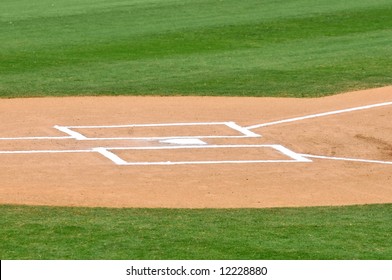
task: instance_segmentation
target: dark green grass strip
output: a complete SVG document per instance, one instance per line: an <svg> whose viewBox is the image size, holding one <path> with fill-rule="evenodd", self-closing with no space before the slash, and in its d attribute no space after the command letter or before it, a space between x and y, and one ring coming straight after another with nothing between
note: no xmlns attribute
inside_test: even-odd
<svg viewBox="0 0 392 280"><path fill-rule="evenodd" d="M0 259L7 259L392 259L392 218L392 204L363 206L267 209L212 210L131 209L73 208L12 206L0 206Z"/></svg>

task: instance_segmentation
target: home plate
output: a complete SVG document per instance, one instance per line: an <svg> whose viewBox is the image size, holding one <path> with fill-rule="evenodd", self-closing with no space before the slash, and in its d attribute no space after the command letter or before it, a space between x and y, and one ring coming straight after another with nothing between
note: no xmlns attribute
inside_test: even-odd
<svg viewBox="0 0 392 280"><path fill-rule="evenodd" d="M168 139L159 141L160 143L169 144L186 145L206 145L207 143L199 139L195 138L181 138L177 139Z"/></svg>

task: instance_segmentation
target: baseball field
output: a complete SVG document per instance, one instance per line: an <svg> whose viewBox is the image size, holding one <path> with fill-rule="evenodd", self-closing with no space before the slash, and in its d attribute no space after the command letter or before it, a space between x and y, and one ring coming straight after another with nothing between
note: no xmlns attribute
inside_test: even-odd
<svg viewBox="0 0 392 280"><path fill-rule="evenodd" d="M385 0L281 0L191 0L36 0L1 0L0 8L0 259L392 259L392 16L392 2Z"/></svg>

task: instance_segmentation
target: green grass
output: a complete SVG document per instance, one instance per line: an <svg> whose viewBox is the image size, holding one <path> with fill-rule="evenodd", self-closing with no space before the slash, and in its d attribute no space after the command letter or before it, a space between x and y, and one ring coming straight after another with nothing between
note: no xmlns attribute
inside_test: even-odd
<svg viewBox="0 0 392 280"><path fill-rule="evenodd" d="M391 218L392 204L364 206L299 208L218 210L126 209L78 208L7 206L0 206L0 259L392 259L392 222Z"/></svg>
<svg viewBox="0 0 392 280"><path fill-rule="evenodd" d="M392 2L388 0L243 0L114 0L110 1L96 0L1 0L0 5L0 97L24 97L35 96L152 94L267 96L320 96L349 90L376 87L392 84Z"/></svg>

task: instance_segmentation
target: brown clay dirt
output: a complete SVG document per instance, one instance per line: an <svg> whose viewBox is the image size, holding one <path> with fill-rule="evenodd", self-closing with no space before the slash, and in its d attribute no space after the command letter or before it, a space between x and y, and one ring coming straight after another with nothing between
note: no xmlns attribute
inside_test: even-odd
<svg viewBox="0 0 392 280"><path fill-rule="evenodd" d="M315 99L210 97L93 97L0 99L0 204L121 207L220 208L308 206L392 203L392 164L310 158L313 162L281 162L170 165L120 166L98 153L49 153L27 154L3 153L7 151L57 150L83 150L98 147L158 147L174 145L161 143L157 140L129 140L15 139L21 137L68 136L62 132L53 128L54 124L64 126L220 122L233 121L242 127L337 110L392 101L392 87L353 92L329 97ZM216 138L200 139L211 145L254 145L279 144L299 154L306 154L392 162L392 105L286 123L251 129L255 133L263 136L255 138ZM112 152L129 162L141 161L286 160L287 156L269 148L221 148L223 149L119 150ZM213 136L237 136L238 132L221 125L205 126L149 127L74 129L90 138L181 136L208 135Z"/></svg>

